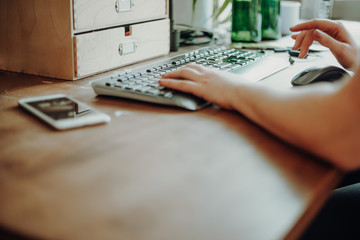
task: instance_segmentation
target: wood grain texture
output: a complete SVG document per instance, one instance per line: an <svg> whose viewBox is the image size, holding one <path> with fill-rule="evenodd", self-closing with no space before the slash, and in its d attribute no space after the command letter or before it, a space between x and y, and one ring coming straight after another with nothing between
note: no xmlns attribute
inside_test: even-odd
<svg viewBox="0 0 360 240"><path fill-rule="evenodd" d="M313 216L341 176L338 171L320 160L280 141L239 114L211 107L195 112L116 98L95 97L90 85L95 77L74 82L61 81L32 76L25 80L23 75L0 72L0 139L0 225L24 235L47 239L201 239L281 239L287 236L294 240L293 226L304 227L308 221L297 223L304 216ZM16 102L23 96L63 93L76 98L110 115L113 120L108 124L58 132L18 108Z"/></svg>
<svg viewBox="0 0 360 240"><path fill-rule="evenodd" d="M132 11L117 13L115 9L115 0L92 1L73 0L2 0L0 4L0 69L62 79L73 80L110 69L161 55L167 54L169 50L169 23L167 19L167 0L137 0ZM118 53L119 44L125 40L129 41L136 40L139 45L138 52L132 56L120 57ZM142 24L133 27L132 36L124 37L123 24L134 25L140 21L161 19L158 24L152 23L142 28ZM79 27L74 30L74 21ZM116 13L110 14L110 9ZM73 22L73 13L75 18ZM100 29L104 31L96 31Z"/></svg>
<svg viewBox="0 0 360 240"><path fill-rule="evenodd" d="M4 21L0 21L0 29L1 33L0 42L0 68L11 71L28 73L37 75L50 76L56 78L73 79L72 26L70 14L71 8L70 1L56 0L49 1L45 0L4 0L0 2L1 15Z"/></svg>
<svg viewBox="0 0 360 240"><path fill-rule="evenodd" d="M111 69L155 57L168 54L169 52L170 27L168 18L163 20L161 20L131 25L131 36L125 36L125 32L124 27L116 28L77 35L75 38L76 44L76 51L77 67L76 76L81 77L102 71ZM122 55L119 54L119 45L130 42L136 43L137 47L133 53Z"/></svg>
<svg viewBox="0 0 360 240"><path fill-rule="evenodd" d="M211 240L216 239L296 239L309 223L342 176L341 172L317 158L285 143L251 122L239 113L223 110L216 107L209 107L196 112L117 98L95 97L90 82L112 73L106 73L72 82L0 71L0 226L26 236L43 239L134 239L138 240L187 239ZM88 104L110 115L113 120L108 124L58 132L18 108L17 103L18 98L57 93L64 93ZM271 88L282 89L291 88L290 80L296 73L318 63L337 64L330 52L324 52L307 61L300 61L286 69L273 75L258 83ZM191 51L196 47L188 47L179 51Z"/></svg>
<svg viewBox="0 0 360 240"><path fill-rule="evenodd" d="M87 29L94 29L105 28L111 26L128 24L136 22L141 22L168 17L167 16L167 0L134 0L134 6L130 11L122 12L116 12L115 5L116 0L104 0L100 1L96 0L74 0L74 29L78 31L83 31Z"/></svg>

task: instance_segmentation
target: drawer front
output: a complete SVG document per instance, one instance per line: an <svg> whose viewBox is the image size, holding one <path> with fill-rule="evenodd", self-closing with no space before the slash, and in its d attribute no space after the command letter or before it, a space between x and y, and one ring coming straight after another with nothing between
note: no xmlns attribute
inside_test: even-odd
<svg viewBox="0 0 360 240"><path fill-rule="evenodd" d="M158 56L164 55L169 53L169 31L169 20L165 19L156 21L131 25L129 29L121 27L83 34L78 35L74 37L75 55L75 77L80 78L96 73L112 69Z"/></svg>
<svg viewBox="0 0 360 240"><path fill-rule="evenodd" d="M73 0L74 29L79 31L84 30L90 30L104 28L110 26L127 24L144 21L165 18L167 15L167 0Z"/></svg>

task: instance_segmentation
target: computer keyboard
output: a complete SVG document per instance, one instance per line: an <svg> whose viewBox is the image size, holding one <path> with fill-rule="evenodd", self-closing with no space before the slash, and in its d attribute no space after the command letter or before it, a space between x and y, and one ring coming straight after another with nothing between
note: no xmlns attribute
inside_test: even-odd
<svg viewBox="0 0 360 240"><path fill-rule="evenodd" d="M191 110L197 110L209 104L202 99L189 94L169 89L159 85L158 81L164 73L173 71L184 65L191 63L195 63L233 73L241 74L241 78L247 79L250 81L257 81L289 66L289 62L279 57L274 54L268 55L262 52L252 51L247 51L215 46L203 48L173 57L151 64L138 67L115 73L93 82L92 86L96 94L101 95L119 97L160 104L175 106Z"/></svg>

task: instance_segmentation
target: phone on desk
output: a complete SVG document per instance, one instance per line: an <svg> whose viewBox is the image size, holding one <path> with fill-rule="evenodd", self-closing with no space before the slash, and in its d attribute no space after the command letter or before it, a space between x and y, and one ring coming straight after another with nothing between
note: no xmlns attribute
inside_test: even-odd
<svg viewBox="0 0 360 240"><path fill-rule="evenodd" d="M72 98L62 94L55 95L43 96L37 97L23 98L18 101L19 106L33 114L47 123L56 129L61 130L95 124L105 123L110 121L110 116L98 111L91 107Z"/></svg>

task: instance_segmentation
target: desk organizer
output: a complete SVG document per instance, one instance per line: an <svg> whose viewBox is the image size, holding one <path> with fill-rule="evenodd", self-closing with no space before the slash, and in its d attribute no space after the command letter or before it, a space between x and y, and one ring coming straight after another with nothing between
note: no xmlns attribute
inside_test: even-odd
<svg viewBox="0 0 360 240"><path fill-rule="evenodd" d="M150 58L168 54L169 50L170 29L169 25L167 0L35 0L0 0L0 69L62 79L74 80L127 65Z"/></svg>

